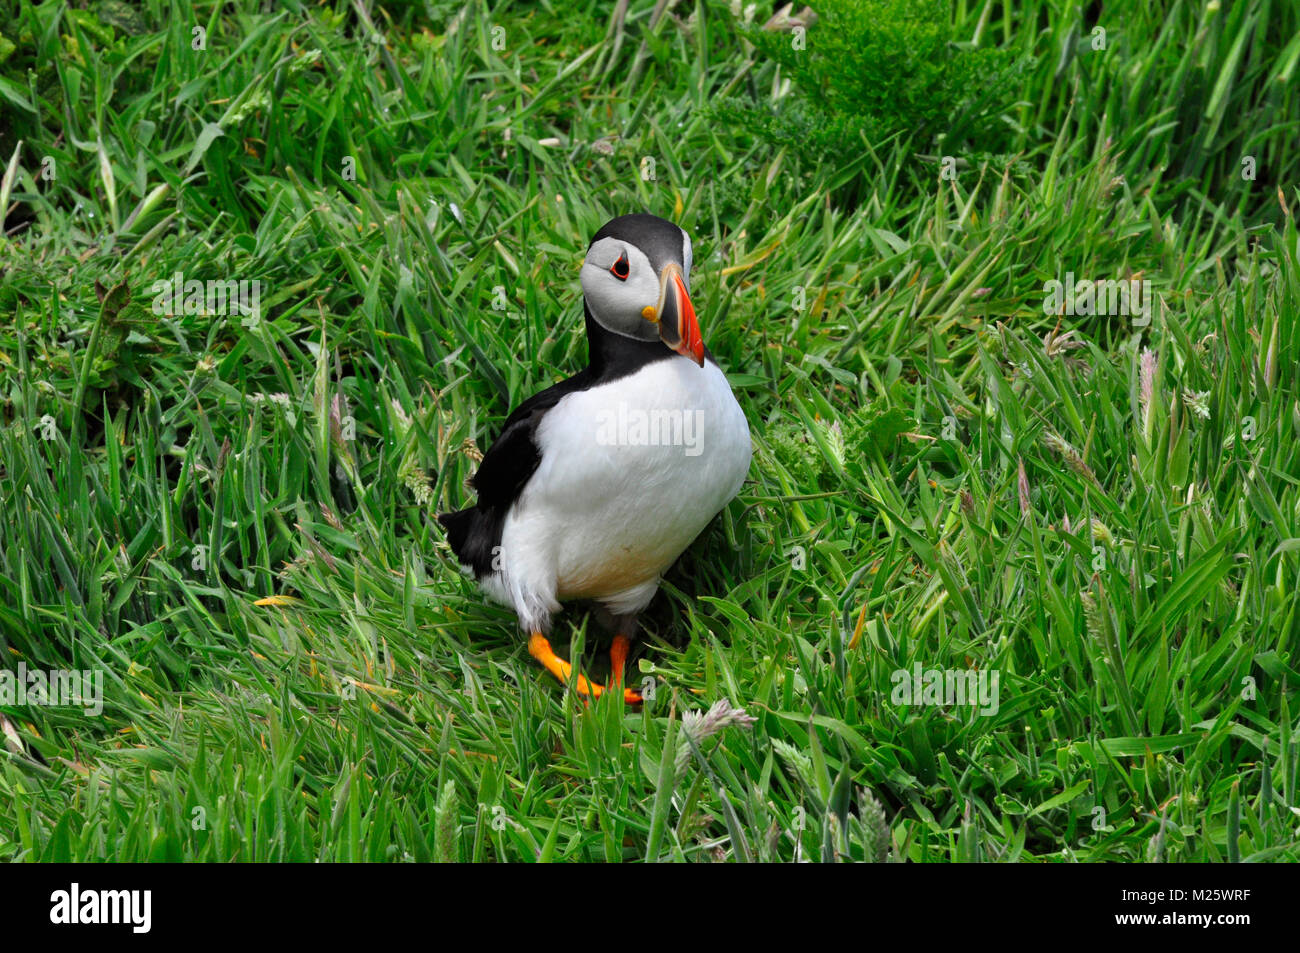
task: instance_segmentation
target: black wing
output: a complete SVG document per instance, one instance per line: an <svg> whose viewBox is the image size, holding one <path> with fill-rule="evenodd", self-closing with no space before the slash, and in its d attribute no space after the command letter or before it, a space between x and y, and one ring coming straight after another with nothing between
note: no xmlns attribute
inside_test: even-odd
<svg viewBox="0 0 1300 953"><path fill-rule="evenodd" d="M446 529L449 542L459 561L472 568L479 578L497 569L493 564L500 542L505 516L541 462L541 451L536 441L536 432L544 415L568 394L585 389L588 385L589 370L584 371L531 397L514 410L507 419L500 435L489 448L470 482L479 496L475 505L453 513L440 514L437 519Z"/></svg>
<svg viewBox="0 0 1300 953"><path fill-rule="evenodd" d="M584 388L584 371L531 397L514 410L507 419L500 435L489 448L470 482L478 494L478 505L509 506L517 497L540 463L541 451L536 442L536 432L544 415L564 397Z"/></svg>
<svg viewBox="0 0 1300 953"><path fill-rule="evenodd" d="M595 321L584 303L585 323L589 349L589 364L583 371L529 398L509 415L497 440L490 446L471 482L479 497L475 505L457 512L438 515L438 520L446 529L448 541L461 563L471 567L479 578L493 572L505 517L540 463L541 451L536 440L536 431L544 415L567 395L628 376L650 363L675 357L673 352L657 341L640 341L614 334Z"/></svg>

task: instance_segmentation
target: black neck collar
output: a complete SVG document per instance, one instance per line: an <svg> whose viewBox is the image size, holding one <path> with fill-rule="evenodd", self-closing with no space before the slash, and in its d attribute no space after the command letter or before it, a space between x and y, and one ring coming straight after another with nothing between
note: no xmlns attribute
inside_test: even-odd
<svg viewBox="0 0 1300 953"><path fill-rule="evenodd" d="M594 379L602 381L616 379L632 373L651 363L678 356L660 341L641 341L612 332L596 321L584 301L584 310L589 351L589 362L588 371Z"/></svg>

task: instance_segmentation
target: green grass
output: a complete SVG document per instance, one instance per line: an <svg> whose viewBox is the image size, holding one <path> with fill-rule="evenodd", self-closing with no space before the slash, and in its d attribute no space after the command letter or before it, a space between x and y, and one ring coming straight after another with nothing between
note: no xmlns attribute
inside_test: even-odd
<svg viewBox="0 0 1300 953"><path fill-rule="evenodd" d="M895 136L837 160L777 148L712 118L711 105L729 96L771 103L780 70L743 42L724 2L681 3L656 20L654 3L480 4L174 4L145 0L134 23L113 7L1 1L0 159L0 270L0 654L5 668L102 670L105 710L0 704L0 860L1299 860L1300 277L1294 72L1300 41L1259 52L1298 18L1278 3L1131 5L1103 60L1068 53L1090 28L1069 0L953 5L959 32L1033 57L1013 98L1014 158L960 157L956 179L941 179L932 143ZM589 236L610 216L641 208L674 218L696 238L695 308L750 420L756 456L743 491L671 573L650 611L633 678L654 680L655 699L636 712L613 697L588 707L530 662L510 612L485 603L452 563L432 515L470 499L464 482L511 407L584 363L578 267ZM151 312L152 284L173 274L263 282L263 320ZM1149 318L1044 315L1044 281L1077 277L1148 279L1156 301ZM896 704L891 675L915 667L999 673L998 710ZM578 606L559 619L554 641L603 676L600 627ZM755 719L708 733L686 717L725 698ZM1230 178L1247 153L1259 159L1258 179Z"/></svg>

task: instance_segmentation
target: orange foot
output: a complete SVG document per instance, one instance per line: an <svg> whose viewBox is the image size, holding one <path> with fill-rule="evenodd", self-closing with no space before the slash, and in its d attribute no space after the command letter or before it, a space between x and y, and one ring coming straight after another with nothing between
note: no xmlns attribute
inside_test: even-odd
<svg viewBox="0 0 1300 953"><path fill-rule="evenodd" d="M631 646L631 640L628 636L620 634L615 636L609 652L613 684L622 687L627 656ZM624 688L625 700L631 703L638 704L642 702L642 696L633 690Z"/></svg>
<svg viewBox="0 0 1300 953"><path fill-rule="evenodd" d="M558 680L567 684L572 674L572 666L555 654L548 641L540 632L533 632L529 641L529 653L548 670ZM615 684L621 686L623 670L630 641L624 636L617 636L610 652ZM582 675L578 675L575 682L576 690L580 695L598 697L608 689L597 683L591 682ZM637 693L629 689L623 689L624 701L629 704L640 704L643 698Z"/></svg>

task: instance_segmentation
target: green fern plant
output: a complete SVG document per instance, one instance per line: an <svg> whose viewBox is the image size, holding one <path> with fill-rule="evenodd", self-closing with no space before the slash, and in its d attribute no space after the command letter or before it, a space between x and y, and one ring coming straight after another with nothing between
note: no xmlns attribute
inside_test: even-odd
<svg viewBox="0 0 1300 953"><path fill-rule="evenodd" d="M972 152L997 152L1008 146L1011 130L1000 117L1014 97L1015 77L1024 67L1011 50L977 48L957 38L946 0L825 0L817 5L818 18L805 35L746 28L745 34L762 56L778 64L793 81L795 94L776 105L731 98L714 107L719 120L738 123L757 138L805 157L848 161L864 147L897 135L908 136L919 151L935 145Z"/></svg>

